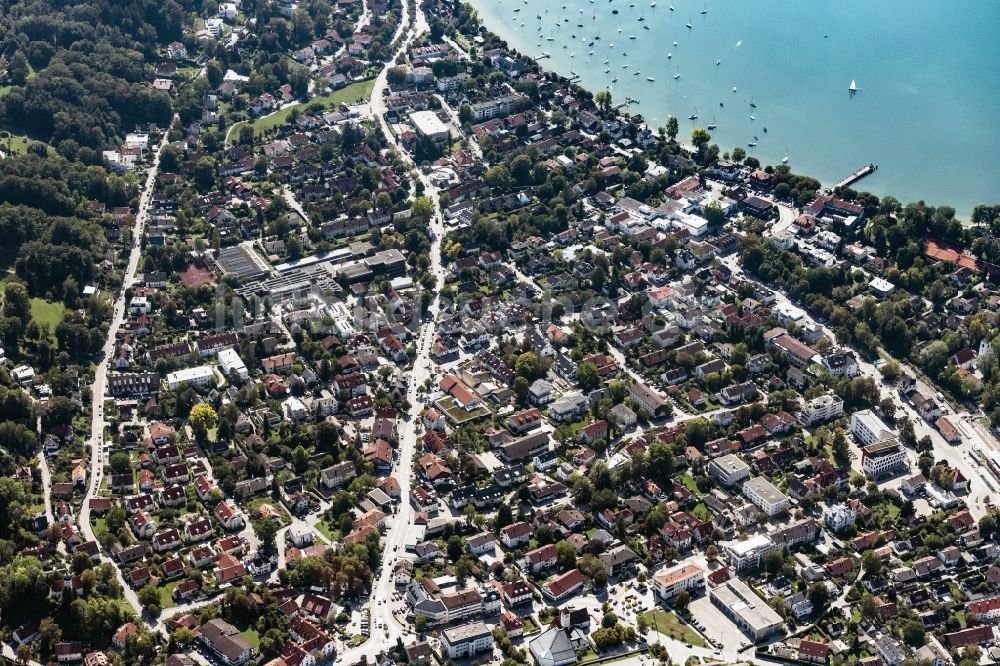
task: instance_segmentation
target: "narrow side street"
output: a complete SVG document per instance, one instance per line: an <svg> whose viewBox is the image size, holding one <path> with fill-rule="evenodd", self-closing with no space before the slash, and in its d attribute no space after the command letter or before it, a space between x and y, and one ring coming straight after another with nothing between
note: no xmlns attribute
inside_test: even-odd
<svg viewBox="0 0 1000 666"><path fill-rule="evenodd" d="M106 339L101 351L101 359L96 368L94 382L92 386L92 426L90 438L90 450L89 481L78 519L83 541L95 541L88 501L97 495L102 485L104 466L107 457L104 438L107 423L104 412L104 403L109 365L114 353L116 333L124 321L126 309L125 295L128 288L135 284L136 273L142 252L142 243L162 151L168 142L169 132L167 128L156 152L140 196L139 206L132 229L132 246L122 283L122 287L114 304L112 316ZM142 616L142 607L135 592L126 582L119 567L114 566L119 582L123 589L125 598L138 615ZM101 553L101 561L111 561L106 554Z"/></svg>

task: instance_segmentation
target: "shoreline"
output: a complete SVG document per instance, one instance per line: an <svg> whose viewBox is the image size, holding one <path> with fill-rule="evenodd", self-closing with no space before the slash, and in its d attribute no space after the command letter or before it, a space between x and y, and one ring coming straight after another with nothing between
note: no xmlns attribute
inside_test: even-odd
<svg viewBox="0 0 1000 666"><path fill-rule="evenodd" d="M779 132L761 133L760 139L778 135L775 141L759 147L751 147L717 134L724 130L709 130L713 135L712 143L718 146L721 153L730 153L738 146L760 161L762 168L768 165L777 167L782 165L782 156L792 156L788 165L794 173L816 178L824 188L830 189L863 166L872 163L879 164L879 170L852 184L851 189L859 193L864 192L883 198L889 196L899 199L903 204L920 201L925 201L934 206L945 206L956 209L955 216L964 226L970 226L974 207L1000 200L1000 193L995 197L964 194L959 202L945 200L948 192L954 189L944 182L936 189L918 190L926 186L920 182L912 186L919 191L904 193L907 187L899 188L900 181L909 182L911 178L906 169L893 168L893 161L907 166L913 163L902 148L895 154L885 156L877 145L872 149L851 150L852 157L845 157L847 149L839 157L839 161L847 162L849 166L838 165L823 169L809 163L802 164L794 155L807 154L814 158L818 155L831 155L830 151L815 148L803 149L808 143L793 143L782 150L774 150L781 142L780 124ZM592 94L606 90L614 94L616 104L623 102L627 97L637 101L638 105L622 108L623 112L629 113L631 107L646 120L646 125L655 131L664 124L655 115L663 106L650 102L648 97L627 86L633 77L627 77L625 86L617 89L584 80L599 65L592 62L581 62L581 66L571 67L559 58L557 49L565 44L556 40L547 50L545 44L537 49L526 48L523 43L528 35L520 33L492 7L486 5L487 0L469 3L475 13L476 22L482 34L489 34L504 43L508 49L530 62L543 74L552 74ZM682 125L679 141L695 127L716 121L703 111L701 124L691 126L685 113L671 109ZM830 130L830 141L836 141L836 130ZM974 165L965 165L971 175L976 170ZM821 119L809 118L808 122L821 122ZM663 86L659 88L654 94L662 94ZM676 98L666 106L678 104ZM941 168L955 174L955 169ZM926 160L934 159L928 154Z"/></svg>

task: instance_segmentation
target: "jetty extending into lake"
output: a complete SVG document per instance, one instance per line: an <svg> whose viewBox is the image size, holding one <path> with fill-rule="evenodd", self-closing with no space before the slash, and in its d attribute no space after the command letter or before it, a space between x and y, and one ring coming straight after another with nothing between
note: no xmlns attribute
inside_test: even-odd
<svg viewBox="0 0 1000 666"><path fill-rule="evenodd" d="M836 184L833 189L835 190L843 187L847 187L873 173L878 170L878 165L874 163L870 163L855 171L849 176L845 178Z"/></svg>

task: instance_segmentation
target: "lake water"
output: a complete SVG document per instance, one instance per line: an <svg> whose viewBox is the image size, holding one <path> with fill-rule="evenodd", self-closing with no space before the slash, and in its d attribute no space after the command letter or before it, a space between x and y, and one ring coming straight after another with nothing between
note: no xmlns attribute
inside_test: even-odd
<svg viewBox="0 0 1000 666"><path fill-rule="evenodd" d="M726 2L691 0L621 0L471 0L487 27L529 56L552 54L540 64L567 76L578 72L580 84L591 90L610 89L616 104L630 96L640 101L628 109L642 113L651 125L662 126L669 114L680 118L681 138L687 140L693 127L716 123L712 139L725 152L739 145L765 163L778 163L787 155L792 169L831 185L868 162L879 163L879 171L855 186L879 194L892 194L905 203L917 200L953 206L965 217L976 203L1000 201L1000 42L995 34L1000 23L1000 2L946 3L923 0L743 0ZM853 78L860 90L852 99L848 89ZM756 134L757 148L747 147Z"/></svg>

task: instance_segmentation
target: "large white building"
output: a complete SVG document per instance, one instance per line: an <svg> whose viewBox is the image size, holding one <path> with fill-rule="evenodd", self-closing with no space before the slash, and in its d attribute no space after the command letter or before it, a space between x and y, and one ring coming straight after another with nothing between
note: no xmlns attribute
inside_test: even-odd
<svg viewBox="0 0 1000 666"><path fill-rule="evenodd" d="M477 103L472 105L473 116L476 121L481 121L513 113L522 97L516 94L507 94L492 99Z"/></svg>
<svg viewBox="0 0 1000 666"><path fill-rule="evenodd" d="M416 111L410 114L410 120L417 134L435 141L443 141L447 139L449 133L447 127L438 117L433 111Z"/></svg>
<svg viewBox="0 0 1000 666"><path fill-rule="evenodd" d="M701 567L691 564L680 564L654 576L653 586L656 594L659 598L665 601L672 599L681 591L686 590L693 596L703 590L705 580L704 571Z"/></svg>
<svg viewBox="0 0 1000 666"><path fill-rule="evenodd" d="M737 541L731 541L721 544L726 558L732 568L738 571L743 569L757 567L766 553L779 548L766 534L759 534L750 538Z"/></svg>
<svg viewBox="0 0 1000 666"><path fill-rule="evenodd" d="M169 373L166 378L168 389L175 390L181 387L190 385L201 386L206 386L211 384L214 373L213 369L208 366L196 366L196 367L184 369Z"/></svg>
<svg viewBox="0 0 1000 666"><path fill-rule="evenodd" d="M735 578L729 580L710 591L710 597L713 603L717 607L749 636L756 641L781 630L785 621L763 599L756 594L741 579Z"/></svg>
<svg viewBox="0 0 1000 666"><path fill-rule="evenodd" d="M223 32L223 19L213 17L205 20L205 30L212 38L219 38Z"/></svg>
<svg viewBox="0 0 1000 666"><path fill-rule="evenodd" d="M885 476L890 476L907 470L909 467L905 450L896 440L886 440L869 445L862 448L862 468L866 475L874 479L878 479Z"/></svg>
<svg viewBox="0 0 1000 666"><path fill-rule="evenodd" d="M827 394L819 396L811 400L804 405L798 415L798 419L803 426L810 427L843 416L844 412L843 407L843 401L839 396Z"/></svg>
<svg viewBox="0 0 1000 666"><path fill-rule="evenodd" d="M737 456L733 454L728 454L712 460L708 467L709 475L716 479L721 485L732 486L749 477L750 473L750 467Z"/></svg>
<svg viewBox="0 0 1000 666"><path fill-rule="evenodd" d="M670 214L668 219L670 227L674 229L680 229L688 231L691 235L697 238L703 236L708 230L709 223L704 217L691 213L680 211Z"/></svg>
<svg viewBox="0 0 1000 666"><path fill-rule="evenodd" d="M897 435L881 419L870 410L861 410L851 415L851 431L862 447L894 439Z"/></svg>
<svg viewBox="0 0 1000 666"><path fill-rule="evenodd" d="M242 380L247 379L249 375L248 370L238 353L230 348L219 350L217 357L220 366L227 378L232 376L234 373Z"/></svg>
<svg viewBox="0 0 1000 666"><path fill-rule="evenodd" d="M771 518L787 509L791 499L764 477L755 477L743 483L743 494Z"/></svg>
<svg viewBox="0 0 1000 666"><path fill-rule="evenodd" d="M492 648L493 642L492 632L483 622L478 621L446 629L441 632L441 644L450 659L470 657Z"/></svg>

